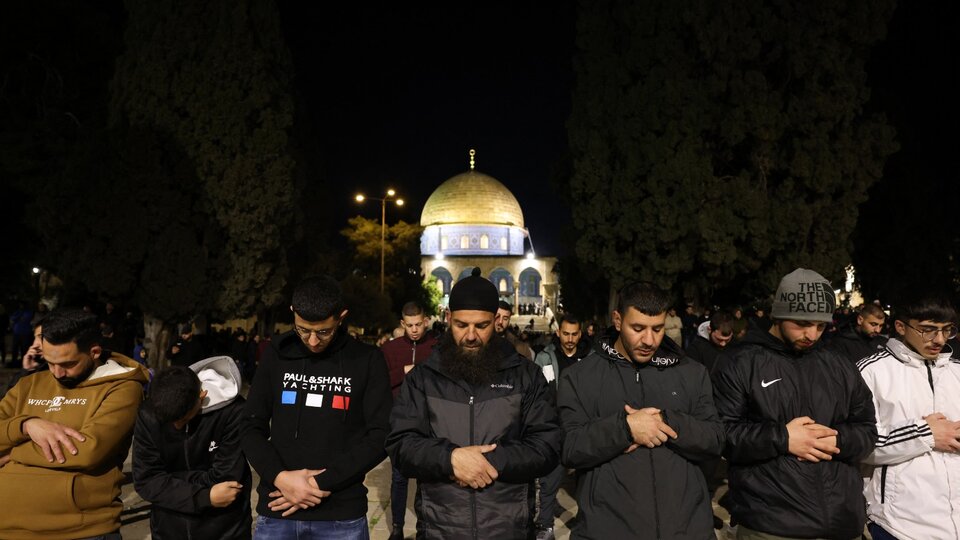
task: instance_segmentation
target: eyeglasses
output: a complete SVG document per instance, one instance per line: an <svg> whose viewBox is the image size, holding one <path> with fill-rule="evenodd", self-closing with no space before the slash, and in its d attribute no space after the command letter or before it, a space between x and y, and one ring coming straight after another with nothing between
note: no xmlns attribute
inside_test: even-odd
<svg viewBox="0 0 960 540"><path fill-rule="evenodd" d="M912 326L913 325L905 324L919 334L924 342L928 342L932 341L936 338L937 334L941 334L945 340L950 340L957 336L958 332L958 328L953 325L948 325L941 328L930 327L926 327L919 329Z"/></svg>
<svg viewBox="0 0 960 540"><path fill-rule="evenodd" d="M339 322L338 325L332 328L314 330L303 328L299 326L294 326L295 331L302 340L307 340L312 335L316 336L318 339L323 340L330 338L336 331L339 326Z"/></svg>

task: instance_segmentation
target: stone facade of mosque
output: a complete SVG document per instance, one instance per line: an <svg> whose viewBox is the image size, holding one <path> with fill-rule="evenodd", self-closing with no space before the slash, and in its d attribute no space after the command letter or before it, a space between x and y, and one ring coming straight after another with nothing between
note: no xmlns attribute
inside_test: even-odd
<svg viewBox="0 0 960 540"><path fill-rule="evenodd" d="M514 195L499 180L475 170L471 151L471 169L446 180L433 192L424 205L420 222L424 229L421 239L422 272L426 279L434 281L443 292L445 306L451 288L456 281L469 275L474 267L479 267L481 271L500 291L501 298L516 306L556 306L559 295L559 285L555 271L556 257L538 257L529 242L530 234L525 227L522 210Z"/></svg>

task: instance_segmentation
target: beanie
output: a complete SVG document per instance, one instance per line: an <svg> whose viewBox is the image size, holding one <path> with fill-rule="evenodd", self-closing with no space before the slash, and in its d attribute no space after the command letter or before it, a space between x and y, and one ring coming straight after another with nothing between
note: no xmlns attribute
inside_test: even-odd
<svg viewBox="0 0 960 540"><path fill-rule="evenodd" d="M826 322L831 322L836 305L836 296L830 282L817 272L808 269L798 268L782 278L776 292L770 316L775 319Z"/></svg>
<svg viewBox="0 0 960 540"><path fill-rule="evenodd" d="M460 280L455 284L450 293L449 306L450 311L469 310L487 311L495 314L498 308L499 294L495 286L487 279L480 277L481 271L476 266L469 277Z"/></svg>

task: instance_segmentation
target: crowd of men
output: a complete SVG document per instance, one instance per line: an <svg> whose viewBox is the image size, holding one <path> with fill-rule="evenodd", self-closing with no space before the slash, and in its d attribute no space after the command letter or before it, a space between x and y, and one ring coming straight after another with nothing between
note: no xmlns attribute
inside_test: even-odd
<svg viewBox="0 0 960 540"><path fill-rule="evenodd" d="M365 475L389 455L392 468L392 537L402 538L409 480L416 481L417 538L552 538L559 485L572 472L578 508L572 538L714 538L718 525L710 504L714 490L726 480L729 487L722 500L740 539L859 538L866 527L874 539L957 539L960 535L960 362L953 356L958 316L948 301L920 295L902 300L889 315L873 303L863 307L848 326L823 339L837 307L832 285L813 270L797 269L780 280L769 314L747 320L739 310L713 312L705 322L675 313L672 295L648 282L631 283L620 289L610 329L598 333L570 313L561 315L548 342L535 350L510 330L511 307L478 269L451 290L445 331L435 335L423 307L411 301L400 310L402 335L378 348L353 339L343 327L349 312L337 283L328 277L306 278L292 295L293 331L275 337L265 349L245 400L240 365L228 356L188 356L152 377L141 363L105 348L96 316L81 310L57 309L36 324L25 359L44 357L48 368L19 378L0 403L0 538L119 539L121 467L132 443L134 489L152 505L150 524L154 538L250 538L369 538ZM252 523L250 465L259 475L256 523ZM184 334L175 352L188 355L190 335Z"/></svg>

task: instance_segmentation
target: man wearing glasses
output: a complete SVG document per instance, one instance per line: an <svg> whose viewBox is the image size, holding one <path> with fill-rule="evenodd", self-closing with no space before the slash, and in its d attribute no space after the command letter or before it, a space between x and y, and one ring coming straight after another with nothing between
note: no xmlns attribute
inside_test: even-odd
<svg viewBox="0 0 960 540"><path fill-rule="evenodd" d="M857 364L864 379L873 392L879 438L873 451L864 461L874 468L865 488L870 533L875 540L895 538L955 539L960 537L960 415L960 362L951 359L951 350L945 343L957 335L956 312L947 301L939 299L913 299L895 309L895 335L878 354L863 359Z"/></svg>
<svg viewBox="0 0 960 540"><path fill-rule="evenodd" d="M713 379L716 408L726 428L726 443L723 454L729 465L729 491L720 501L739 525L737 536L742 540L797 538L853 539L861 536L866 522L859 464L873 449L877 439L876 419L870 391L852 364L825 348L820 340L837 304L832 284L815 271L799 268L783 277L775 295L771 315L773 323L768 333L752 328L736 347L719 355Z"/></svg>
<svg viewBox="0 0 960 540"><path fill-rule="evenodd" d="M366 488L362 485L366 474L385 458L384 443L388 431L391 402L389 376L381 351L352 339L341 327L348 312L337 283L327 276L303 280L294 290L291 308L294 315L294 330L275 339L263 355L245 405L245 432L241 444L248 460L261 477L255 539L301 538L368 539Z"/></svg>

